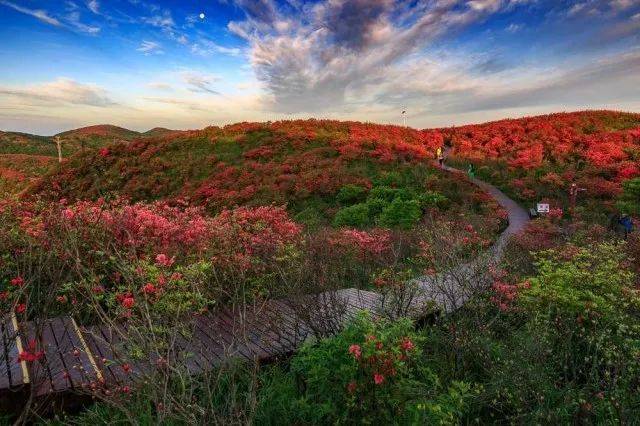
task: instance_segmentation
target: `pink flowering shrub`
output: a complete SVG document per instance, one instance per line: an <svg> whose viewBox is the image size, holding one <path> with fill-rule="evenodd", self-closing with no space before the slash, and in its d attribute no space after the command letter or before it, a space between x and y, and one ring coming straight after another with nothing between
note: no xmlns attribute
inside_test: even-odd
<svg viewBox="0 0 640 426"><path fill-rule="evenodd" d="M121 198L111 201L82 201L69 205L64 199L57 203L45 204L21 202L3 202L0 206L0 217L7 226L0 230L0 243L5 250L0 281L0 302L6 307L23 304L25 300L53 305L53 312L83 308L76 301L89 297L113 309L131 312L141 306L138 302L142 297L154 302L176 292L147 277L151 266L161 281L170 282L170 272L178 272L185 268L200 268L193 281L200 289L189 289L193 296L206 294L210 298L242 285L246 281L261 280L268 290L274 265L284 262L288 252L295 251L302 241L301 227L291 220L284 208L271 206L226 210L216 217L206 216L202 209L163 202L130 204ZM32 268L33 262L43 262L42 268ZM180 300L179 306L189 305Z"/></svg>
<svg viewBox="0 0 640 426"><path fill-rule="evenodd" d="M355 253L358 257L363 258L379 257L390 253L392 249L392 238L389 230L381 229L375 229L368 231L364 231L352 229L343 229L334 236L329 237L329 243L337 249L351 251Z"/></svg>

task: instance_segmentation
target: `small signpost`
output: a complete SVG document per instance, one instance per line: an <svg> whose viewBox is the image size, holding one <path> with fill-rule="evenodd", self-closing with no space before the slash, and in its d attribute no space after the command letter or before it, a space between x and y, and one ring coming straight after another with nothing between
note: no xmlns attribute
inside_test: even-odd
<svg viewBox="0 0 640 426"><path fill-rule="evenodd" d="M537 211L539 214L542 213L549 213L550 209L550 207L548 203L537 203Z"/></svg>

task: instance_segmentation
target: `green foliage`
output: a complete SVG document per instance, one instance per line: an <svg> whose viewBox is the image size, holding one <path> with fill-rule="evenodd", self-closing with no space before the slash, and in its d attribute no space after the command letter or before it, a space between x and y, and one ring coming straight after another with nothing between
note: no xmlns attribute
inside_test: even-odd
<svg viewBox="0 0 640 426"><path fill-rule="evenodd" d="M383 209L378 219L379 224L385 227L397 227L405 229L409 229L419 221L422 215L422 211L420 207L419 201L414 199L406 201L396 197L390 204Z"/></svg>
<svg viewBox="0 0 640 426"><path fill-rule="evenodd" d="M465 353L481 361L467 370L484 379L485 395L478 402L478 416L513 419L523 423L600 423L606 421L625 423L638 417L640 369L636 361L640 351L640 301L636 291L632 289L633 275L628 271L623 245L604 243L590 248L545 251L538 257L537 275L521 285L515 310L499 321L492 320L494 330L469 337L469 345L463 348Z"/></svg>
<svg viewBox="0 0 640 426"><path fill-rule="evenodd" d="M413 423L454 424L463 411L471 393L471 387L463 383L455 383L449 388L444 388L435 374L418 361L421 354L419 347L420 339L407 319L395 322L372 321L368 314L362 313L339 335L306 346L292 359L290 375L280 375L277 380L270 380L259 394L265 401L259 405L258 424L277 424L283 417L296 424L368 424L374 422L380 424L408 424ZM380 375L377 383L374 377Z"/></svg>
<svg viewBox="0 0 640 426"><path fill-rule="evenodd" d="M625 213L635 215L640 215L640 178L635 178L623 182L622 184L623 192L619 199L617 206L619 210Z"/></svg>
<svg viewBox="0 0 640 426"><path fill-rule="evenodd" d="M412 188L394 188L387 186L376 186L370 190L365 201L343 208L337 212L333 222L334 226L345 226L364 227L379 226L383 227L409 229L416 225L422 216L422 210L431 207L442 207L446 206L448 199L440 193L433 191L417 194ZM342 204L348 204L347 200L351 202L361 198L365 193L352 187L343 187L344 193L339 193L338 198L342 200Z"/></svg>
<svg viewBox="0 0 640 426"><path fill-rule="evenodd" d="M346 206L355 204L361 202L365 200L367 195L367 189L361 186L355 185L346 185L341 188L336 197L337 201L341 204Z"/></svg>
<svg viewBox="0 0 640 426"><path fill-rule="evenodd" d="M361 203L343 208L336 213L333 223L336 227L346 226L351 227L364 227L369 225L370 223L369 209L367 205Z"/></svg>

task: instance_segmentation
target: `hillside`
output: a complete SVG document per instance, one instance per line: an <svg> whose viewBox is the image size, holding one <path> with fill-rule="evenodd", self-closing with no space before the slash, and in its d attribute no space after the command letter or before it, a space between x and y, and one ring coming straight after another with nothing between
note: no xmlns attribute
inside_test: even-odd
<svg viewBox="0 0 640 426"><path fill-rule="evenodd" d="M19 321L70 316L81 330L98 330L106 337L111 326L119 327L117 347L94 358L115 379L130 374L139 380L86 386L98 401L76 417L79 423L140 423L139 410L158 407L158 401L184 401L184 408L169 407L148 416L150 423L196 424L198 419L183 421L182 413L232 410L236 413L252 412L250 424L276 424L285 416L297 424L334 424L357 420L403 424L493 424L506 417L511 423L569 424L615 418L629 424L638 417L638 384L640 235L593 224L610 213L624 190L627 204L639 207L639 115L603 111L547 115L454 128L424 130L350 122L312 120L241 124L183 132L152 131L152 135L79 150L31 185L21 196L0 200L0 311L15 314ZM296 335L304 329L303 347L287 359L273 357L269 366L251 364L253 350L269 355L265 346L285 329ZM56 157L4 153L9 165L20 160L25 169L3 175L28 181ZM527 205L543 199L553 204L550 213L529 222L526 211L484 180L495 182ZM220 364L214 375L196 373L212 348L220 348L220 357L235 353L246 362ZM481 181L433 164L437 147L450 146L448 162L463 170L474 164ZM19 355L28 362L51 361L51 345L35 340ZM350 315L356 299L345 300L337 296L356 293L364 288L369 310ZM575 213L568 211L567 187L576 181L583 186ZM275 305L285 322L275 324L264 312ZM253 349L226 350L236 337ZM415 328L412 306L419 306L424 320ZM56 331L50 326L49 341L56 341ZM206 330L224 330L222 339ZM99 351L92 333L84 334Z"/></svg>
<svg viewBox="0 0 640 426"><path fill-rule="evenodd" d="M452 162L465 166L470 162L475 165L479 175L499 185L524 203L530 205L543 200L551 203L554 208L569 209L568 189L574 182L581 190L578 199L578 211L597 220L604 221L622 190L622 182L640 175L640 114L605 111L584 111L522 118L438 130L452 147Z"/></svg>
<svg viewBox="0 0 640 426"><path fill-rule="evenodd" d="M184 198L215 213L226 207L241 205L287 204L290 211L307 221L324 222L330 220L341 206L338 194L345 187L353 189L354 204L365 199L369 190L376 187L389 187L406 189L408 198L414 198L426 190L440 192L457 203L474 189L442 174L431 165L436 146L443 141L436 136L405 128L348 122L310 120L261 124L257 123L242 123L221 128L211 127L203 130L170 134L166 136L137 139L129 143L113 144L101 152L89 151L72 157L59 172L48 175L31 192L69 199L95 198L118 195L134 200L178 199Z"/></svg>
<svg viewBox="0 0 640 426"><path fill-rule="evenodd" d="M108 140L130 140L141 135L139 134L141 133L120 127L111 125L95 125L76 129L60 133L55 136L65 139L83 139L81 138Z"/></svg>
<svg viewBox="0 0 640 426"><path fill-rule="evenodd" d="M50 166L57 164L58 153L56 143L56 138L60 142L62 156L65 160L79 151L100 148L111 143L121 141L128 141L140 137L166 135L175 131L167 129L157 128L145 133L140 133L115 126L107 125L97 125L63 132L53 136L41 136L16 132L0 132L0 194L8 194L21 191L35 179L50 170Z"/></svg>

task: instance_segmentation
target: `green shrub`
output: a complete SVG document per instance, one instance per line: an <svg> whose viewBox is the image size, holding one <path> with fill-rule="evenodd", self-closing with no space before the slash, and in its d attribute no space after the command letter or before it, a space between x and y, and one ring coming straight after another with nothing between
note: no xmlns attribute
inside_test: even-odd
<svg viewBox="0 0 640 426"><path fill-rule="evenodd" d="M276 424L284 418L295 424L341 424L345 423L410 424L420 423L439 424L454 424L463 411L472 389L468 384L455 383L449 389L442 386L437 376L420 362L420 339L414 331L412 323L406 319L395 322L381 321L372 321L368 314L362 312L345 330L335 337L322 340L318 343L306 346L291 360L291 376L280 376L263 388L260 397L264 402L260 406L258 417L260 424ZM298 377L300 391L296 394L292 377Z"/></svg>
<svg viewBox="0 0 640 426"><path fill-rule="evenodd" d="M344 185L339 191L336 197L337 201L341 204L346 206L351 205L362 202L366 199L368 190L362 186L354 185Z"/></svg>
<svg viewBox="0 0 640 426"><path fill-rule="evenodd" d="M396 197L389 205L384 208L379 217L378 220L379 225L392 228L397 227L405 229L409 229L413 226L420 220L422 213L419 202L416 200L412 200L406 201Z"/></svg>
<svg viewBox="0 0 640 426"><path fill-rule="evenodd" d="M430 207L443 207L447 205L449 201L447 197L437 192L433 191L427 191L424 193L419 195L418 197L421 207L425 208Z"/></svg>
<svg viewBox="0 0 640 426"><path fill-rule="evenodd" d="M622 182L623 192L618 201L617 206L619 210L625 213L635 215L640 215L640 178L635 178Z"/></svg>
<svg viewBox="0 0 640 426"><path fill-rule="evenodd" d="M536 276L520 284L515 306L498 329L494 318L494 333L471 337L476 343L461 350L470 356L483 361L471 370L486 377L484 402L478 400L481 416L512 419L525 424L578 424L627 423L638 418L640 368L637 362L640 346L640 299L633 287L633 276L627 269L623 247L616 244L605 243L591 247L546 251L539 255Z"/></svg>
<svg viewBox="0 0 640 426"><path fill-rule="evenodd" d="M365 227L371 225L371 219L369 215L369 209L367 204L360 203L340 209L336 214L333 222L334 226L339 227L345 226L350 227Z"/></svg>
<svg viewBox="0 0 640 426"><path fill-rule="evenodd" d="M370 192L367 201L380 200L389 202L393 201L396 197L399 190L397 189L385 186L375 186Z"/></svg>

